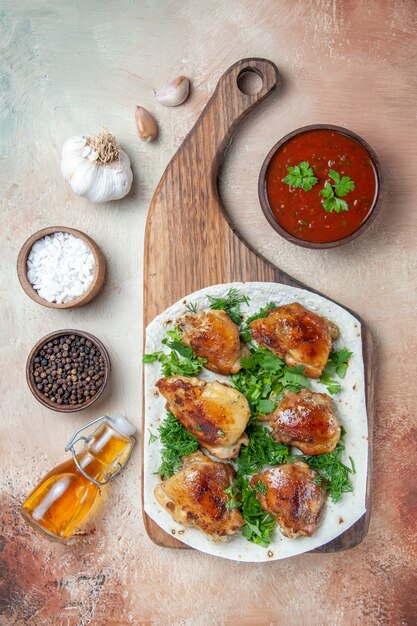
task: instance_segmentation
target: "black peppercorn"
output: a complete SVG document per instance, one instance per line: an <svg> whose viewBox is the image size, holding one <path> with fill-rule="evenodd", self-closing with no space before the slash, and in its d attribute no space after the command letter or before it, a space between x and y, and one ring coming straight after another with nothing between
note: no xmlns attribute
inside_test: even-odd
<svg viewBox="0 0 417 626"><path fill-rule="evenodd" d="M103 384L106 371L105 361L98 347L90 340L74 335L64 335L44 344L33 358L32 367L32 374L37 390L54 404L76 406L90 401L99 391Z"/></svg>

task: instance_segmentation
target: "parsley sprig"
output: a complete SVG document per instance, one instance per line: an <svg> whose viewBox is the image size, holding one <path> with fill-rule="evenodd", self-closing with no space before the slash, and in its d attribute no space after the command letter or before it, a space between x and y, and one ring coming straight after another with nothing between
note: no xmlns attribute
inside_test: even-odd
<svg viewBox="0 0 417 626"><path fill-rule="evenodd" d="M302 367L289 367L285 365L284 361L265 348L257 347L251 347L249 357L241 360L242 369L231 377L232 383L235 387L244 394L248 401L253 415L264 415L273 411L282 397L282 391L286 389L297 392L303 387L310 387L310 379L303 375Z"/></svg>
<svg viewBox="0 0 417 626"><path fill-rule="evenodd" d="M329 177L335 182L332 185L334 189L335 193L338 197L343 197L351 191L355 189L355 183L350 177L345 175L341 177L340 173L332 169L328 173Z"/></svg>
<svg viewBox="0 0 417 626"><path fill-rule="evenodd" d="M334 211L338 213L348 210L348 205L346 201L341 199L343 197L355 188L354 181L348 176L341 176L339 172L331 169L327 175L335 182L331 183L327 180L324 187L320 192L320 194L323 198L322 203L326 212L330 212Z"/></svg>
<svg viewBox="0 0 417 626"><path fill-rule="evenodd" d="M143 363L150 363L158 361L162 364L162 371L164 376L178 375L193 376L197 375L202 369L207 360L202 357L197 357L191 349L181 343L182 336L178 328L174 328L176 329L167 331L168 337L162 340L162 343L171 350L168 354L161 351L143 355Z"/></svg>
<svg viewBox="0 0 417 626"><path fill-rule="evenodd" d="M277 524L275 518L269 513L265 512L262 508L256 495L256 491L250 487L248 479L240 475L237 480L240 486L241 498L241 512L245 522L241 530L243 536L249 541L265 548L268 547L271 541L271 535Z"/></svg>
<svg viewBox="0 0 417 626"><path fill-rule="evenodd" d="M317 184L318 180L314 175L313 170L308 161L303 161L295 166L288 166L287 169L288 173L286 177L282 179L283 182L294 188L301 188L306 192L311 190L313 186Z"/></svg>
<svg viewBox="0 0 417 626"><path fill-rule="evenodd" d="M330 453L311 456L302 455L297 458L307 463L313 470L317 472L316 482L322 486L328 493L331 500L336 503L340 501L344 493L354 491L348 475L356 473L353 459L349 457L351 467L349 467L342 462L341 458L345 450L345 446L339 442L334 450Z"/></svg>
<svg viewBox="0 0 417 626"><path fill-rule="evenodd" d="M320 383L324 384L332 395L340 392L341 386L339 382L334 377L335 374L341 379L345 378L346 372L349 364L349 360L352 355L344 346L341 350L332 352L330 353L328 361L319 380Z"/></svg>
<svg viewBox="0 0 417 626"><path fill-rule="evenodd" d="M217 298L209 295L207 296L210 304L210 308L214 310L224 310L235 324L240 325L242 321L242 316L239 309L239 305L243 303L248 304L249 302L249 296L241 295L236 288L231 288L225 297L219 297Z"/></svg>

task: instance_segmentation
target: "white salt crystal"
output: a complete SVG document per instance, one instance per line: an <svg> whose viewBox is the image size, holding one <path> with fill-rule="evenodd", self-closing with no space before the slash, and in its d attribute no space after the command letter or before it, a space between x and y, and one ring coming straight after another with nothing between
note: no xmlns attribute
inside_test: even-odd
<svg viewBox="0 0 417 626"><path fill-rule="evenodd" d="M34 270L33 269L29 269L29 270L27 273L28 278L32 285L36 280L36 274Z"/></svg>
<svg viewBox="0 0 417 626"><path fill-rule="evenodd" d="M36 242L32 246L30 254L31 255L33 256L34 253L42 249L43 249L44 245L42 242L42 240L40 240Z"/></svg>
<svg viewBox="0 0 417 626"><path fill-rule="evenodd" d="M91 285L94 273L94 257L89 247L80 239L69 233L58 232L37 241L32 247L28 256L27 271L28 280L41 297L50 302L68 302L82 295Z"/></svg>

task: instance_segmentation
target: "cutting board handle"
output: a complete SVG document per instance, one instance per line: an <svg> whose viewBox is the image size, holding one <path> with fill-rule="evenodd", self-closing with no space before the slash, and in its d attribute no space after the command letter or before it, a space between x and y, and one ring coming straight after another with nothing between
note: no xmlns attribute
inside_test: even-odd
<svg viewBox="0 0 417 626"><path fill-rule="evenodd" d="M235 129L241 120L249 114L254 107L268 96L280 84L280 77L278 69L274 63L268 60L260 58L248 58L239 61L229 67L219 80L216 88L212 96L183 145L190 153L190 146L195 155L193 162L194 176L198 168L198 174L207 178L207 174L211 172L213 180L216 179L218 170ZM258 93L243 93L242 88L242 76L248 72L256 73L262 80L262 85ZM176 156L181 159L182 153L181 147Z"/></svg>

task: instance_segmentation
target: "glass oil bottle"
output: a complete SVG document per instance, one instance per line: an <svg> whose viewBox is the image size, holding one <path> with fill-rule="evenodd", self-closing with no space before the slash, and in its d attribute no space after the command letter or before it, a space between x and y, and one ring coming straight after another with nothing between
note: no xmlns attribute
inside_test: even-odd
<svg viewBox="0 0 417 626"><path fill-rule="evenodd" d="M52 539L62 541L68 538L87 515L94 503L102 485L106 484L126 466L135 443L134 433L136 429L127 419L121 416L110 417L102 416L76 431L64 450L72 452L72 457L49 472L33 490L22 505L20 511L24 519L33 527ZM79 433L94 424L100 424L88 438ZM75 452L74 446L81 440L85 442L84 448L79 452Z"/></svg>

